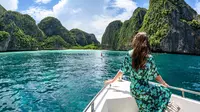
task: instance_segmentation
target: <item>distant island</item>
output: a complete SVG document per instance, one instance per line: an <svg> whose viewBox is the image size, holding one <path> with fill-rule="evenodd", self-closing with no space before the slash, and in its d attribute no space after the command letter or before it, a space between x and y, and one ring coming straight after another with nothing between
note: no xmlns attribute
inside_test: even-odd
<svg viewBox="0 0 200 112"><path fill-rule="evenodd" d="M18 12L12 11L7 11L4 7L0 5L0 51L16 51L37 50L45 50L52 49L50 50L65 49L97 49L100 47L100 43L97 40L94 34L90 34L78 29L73 29L69 31L63 26L59 20L53 17L47 17L40 21L40 22L37 26L35 21L32 17L27 14L22 14Z"/></svg>
<svg viewBox="0 0 200 112"><path fill-rule="evenodd" d="M200 17L195 10L190 7L184 0L150 0L149 6L148 10L144 8L137 8L133 13L132 17L128 20L122 23L121 21L117 20L110 23L107 27L103 35L101 44L103 49L118 50L128 50L132 48L131 46L132 36L141 31L147 32L149 36L150 43L151 45L152 51L157 52L178 53L189 54L193 54L200 55Z"/></svg>
<svg viewBox="0 0 200 112"><path fill-rule="evenodd" d="M95 49L118 50L128 50L132 49L131 43L133 35L134 35L138 32L147 32L153 53L154 52L179 53L200 55L200 17L195 10L190 7L184 0L150 0L149 6L148 10L144 8L137 8L133 13L132 17L128 20L124 21L123 23L119 20L115 20L108 25L103 35L101 45L97 40L94 34L90 34L78 29L67 30L61 23L59 20L53 17L47 17L42 20L37 24L33 18L27 14L22 14L18 12L12 11L8 11L0 5L0 51L13 51L36 50L46 50L69 49Z"/></svg>

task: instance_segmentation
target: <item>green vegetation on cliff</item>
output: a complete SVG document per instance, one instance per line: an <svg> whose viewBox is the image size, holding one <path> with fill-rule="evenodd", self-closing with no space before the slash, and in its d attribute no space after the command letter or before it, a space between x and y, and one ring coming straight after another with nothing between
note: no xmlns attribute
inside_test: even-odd
<svg viewBox="0 0 200 112"><path fill-rule="evenodd" d="M5 8L0 5L0 51L10 51L27 50L48 49L64 49L69 48L73 46L80 46L82 42L83 43L85 43L81 46L84 46L89 45L94 43L97 47L99 44L94 34L89 34L80 30L74 30L71 32L66 29L61 23L59 20L53 17L48 17L44 18L37 26L35 20L30 16L26 14L22 14L18 12L12 11L6 11ZM78 35L80 34L78 33L82 34L84 35Z"/></svg>
<svg viewBox="0 0 200 112"><path fill-rule="evenodd" d="M49 37L46 39L44 41L41 45L42 48L47 49L64 49L69 48L69 44L65 42L65 41L62 37L58 36L51 36L53 37Z"/></svg>
<svg viewBox="0 0 200 112"><path fill-rule="evenodd" d="M52 36L57 35L64 39L64 40L66 43L68 48L74 46L84 46L89 45L93 43L96 45L99 45L99 43L96 38L94 34L89 34L81 30L77 29L73 29L69 31L64 27L62 26L61 22L57 19L53 17L47 17L42 20L41 21L38 25L41 30L44 31L45 35L47 36L47 38ZM66 46L65 47L66 49Z"/></svg>
<svg viewBox="0 0 200 112"><path fill-rule="evenodd" d="M93 44L97 46L100 44L97 40L94 34L89 34L81 30L77 29L74 29L70 30L70 32L71 36L75 38L77 44L81 46L85 46L88 45Z"/></svg>
<svg viewBox="0 0 200 112"><path fill-rule="evenodd" d="M6 11L6 10L0 3L0 16L2 16Z"/></svg>
<svg viewBox="0 0 200 112"><path fill-rule="evenodd" d="M163 18L166 16L171 12L173 6L169 5L170 9L168 9L168 3L167 5L165 0L154 1L152 0L150 2L151 6L147 12L147 14L145 16L143 25L140 31L144 31L148 33L150 36L150 43L152 46L160 44L160 40L166 35L169 29L169 25L170 25L167 18Z"/></svg>
<svg viewBox="0 0 200 112"><path fill-rule="evenodd" d="M18 50L36 50L38 46L37 43L38 45L38 41L34 38L33 38L29 35L25 35L22 30L19 29L19 30L15 32L10 36L12 37L10 43L8 47L8 49L13 51Z"/></svg>
<svg viewBox="0 0 200 112"><path fill-rule="evenodd" d="M134 11L134 12L132 17L128 20L123 23L123 25L120 30L119 36L112 38L116 38L120 39L116 41L111 41L108 45L107 43L102 41L102 45L107 44L107 46L112 46L112 43L117 43L117 49L123 50L127 50L132 48L128 46L131 46L131 37L138 32L144 31L148 34L152 50L155 51L169 52L178 53L185 53L200 54L200 15L198 15L196 11L189 6L184 0L150 0L149 3L149 9L146 11L144 8L142 12L140 7ZM114 29L113 31L109 31L112 33L107 32L107 35L113 34ZM103 36L102 39L107 38L109 38L109 36ZM111 26L109 24L107 28Z"/></svg>
<svg viewBox="0 0 200 112"><path fill-rule="evenodd" d="M179 20L182 19L189 21L190 21L195 17L197 13L188 5L186 4L184 0L150 0L150 5L149 10L148 10L146 15L145 16L143 25L140 31L144 31L148 33L149 36L150 34L150 43L153 47L155 46L159 46L162 39L166 37L171 29L172 29L173 25L178 24ZM174 17L175 16L177 17Z"/></svg>
<svg viewBox="0 0 200 112"><path fill-rule="evenodd" d="M196 29L200 29L200 22L199 22L196 20L191 20L193 21L189 21L188 24Z"/></svg>
<svg viewBox="0 0 200 112"><path fill-rule="evenodd" d="M10 41L10 37L11 37L9 33L4 31L0 31L0 51L6 51L8 46L8 44Z"/></svg>
<svg viewBox="0 0 200 112"><path fill-rule="evenodd" d="M30 16L26 14L24 14L24 15L18 12L12 11L8 11L4 13L2 17L2 21L0 22L2 22L4 27L2 27L6 29L7 25L8 25L12 22L14 22L15 25L20 29L27 35L29 35L35 38L39 41L42 41L44 37L44 35L42 31L40 30L36 24L35 20Z"/></svg>
<svg viewBox="0 0 200 112"><path fill-rule="evenodd" d="M116 50L117 48L118 37L119 35L120 29L122 26L122 22L117 20L118 21L114 21L110 23L106 29L104 35L103 33L102 42L101 44L103 49L112 49Z"/></svg>
<svg viewBox="0 0 200 112"><path fill-rule="evenodd" d="M1 42L9 38L10 36L10 34L9 33L4 31L0 31L0 42Z"/></svg>
<svg viewBox="0 0 200 112"><path fill-rule="evenodd" d="M37 49L37 45L38 41L42 40L43 36L44 36L35 23L35 22L31 17L27 15L23 15L17 12L7 11L1 16L0 21L1 25L0 30L5 31L9 33L11 37L10 38L9 44L6 50L4 51L22 50L33 50ZM34 28L36 29L32 29L32 27Z"/></svg>
<svg viewBox="0 0 200 112"><path fill-rule="evenodd" d="M42 20L41 21L38 25L39 27L46 35L48 37L55 35L59 35L61 37L68 43L71 45L76 45L75 39L72 37L71 36L68 30L63 26L62 25L60 21L56 18L52 17L47 17Z"/></svg>
<svg viewBox="0 0 200 112"><path fill-rule="evenodd" d="M72 37L74 37L78 45L83 46L87 45L87 43L86 36L84 32L78 29L74 29L70 30L70 33Z"/></svg>
<svg viewBox="0 0 200 112"><path fill-rule="evenodd" d="M133 35L135 35L137 31L141 28L143 21L145 15L147 11L145 8L137 8L133 13L132 17L128 20L127 20L123 23L120 21L114 21L110 23L106 29L104 35L103 33L102 42L102 48L105 49L122 50L130 49L131 47L131 43Z"/></svg>
<svg viewBox="0 0 200 112"><path fill-rule="evenodd" d="M141 27L143 22L144 17L147 11L147 9L143 8L137 8L133 13L132 17L128 20L124 22L120 30L119 37L118 48L116 49L126 50L124 49L129 49L131 48L131 44L133 35L135 35Z"/></svg>

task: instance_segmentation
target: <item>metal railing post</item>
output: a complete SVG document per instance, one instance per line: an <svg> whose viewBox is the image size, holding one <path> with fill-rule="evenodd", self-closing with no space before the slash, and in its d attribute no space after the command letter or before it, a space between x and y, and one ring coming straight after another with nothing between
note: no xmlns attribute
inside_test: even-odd
<svg viewBox="0 0 200 112"><path fill-rule="evenodd" d="M91 105L91 112L95 112L94 107L94 101Z"/></svg>
<svg viewBox="0 0 200 112"><path fill-rule="evenodd" d="M182 93L182 97L185 98L184 89L182 88L180 88L180 90Z"/></svg>
<svg viewBox="0 0 200 112"><path fill-rule="evenodd" d="M95 112L94 106L94 102L96 99L100 94L108 85L105 85L96 95L87 106L83 111L83 112L87 112L91 106L91 112ZM110 83L109 85L111 86Z"/></svg>

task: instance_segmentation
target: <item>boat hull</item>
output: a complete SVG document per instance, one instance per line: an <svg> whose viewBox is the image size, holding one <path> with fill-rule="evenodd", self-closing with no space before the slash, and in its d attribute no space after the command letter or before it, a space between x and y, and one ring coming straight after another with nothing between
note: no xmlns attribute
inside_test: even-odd
<svg viewBox="0 0 200 112"><path fill-rule="evenodd" d="M118 81L109 85L104 88L96 98L93 103L94 104L93 107L94 107L92 110L91 106L85 110L83 111L85 112L89 112L93 111L98 112L138 112L138 107L136 103L135 98L131 96L130 89L130 82L128 81L122 80L124 81ZM171 102L173 102L180 107L180 111L178 112L200 112L200 102L190 99L186 98L173 94L172 95L170 101Z"/></svg>

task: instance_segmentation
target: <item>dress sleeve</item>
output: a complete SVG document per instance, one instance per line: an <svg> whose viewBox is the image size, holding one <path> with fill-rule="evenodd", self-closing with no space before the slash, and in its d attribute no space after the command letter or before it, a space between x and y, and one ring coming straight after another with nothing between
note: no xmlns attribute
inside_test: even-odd
<svg viewBox="0 0 200 112"><path fill-rule="evenodd" d="M129 71L130 67L130 59L127 55L124 59L124 60L121 66L120 71L124 74L125 74Z"/></svg>
<svg viewBox="0 0 200 112"><path fill-rule="evenodd" d="M156 66L153 56L150 56L149 59L149 69L147 77L148 80L154 80L159 74L159 73Z"/></svg>

